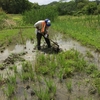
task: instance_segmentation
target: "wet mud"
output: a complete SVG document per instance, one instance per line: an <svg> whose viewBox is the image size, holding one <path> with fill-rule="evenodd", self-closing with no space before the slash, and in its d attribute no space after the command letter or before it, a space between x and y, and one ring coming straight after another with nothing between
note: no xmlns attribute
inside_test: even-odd
<svg viewBox="0 0 100 100"><path fill-rule="evenodd" d="M39 52L36 48L36 43L34 43L29 40L27 40L25 45L22 45L18 44L14 46L10 46L3 50L0 54L0 65L1 63L0 71L0 75L5 79L7 79L8 76L14 76L14 72L9 67L10 65L10 67L16 64L18 73L21 73L22 68L21 64L26 60L26 61L30 61L33 65L34 67L34 64L37 52L38 53L51 54L55 53L55 48L51 49L46 48L44 41L43 40L42 46L42 50L40 51ZM87 82L83 80L89 80L90 77L86 77L88 76L81 73L80 75L76 73L73 77L72 80L73 82L72 87L73 85L73 89L70 94L67 89L64 87L66 87L63 81L61 84L58 80L59 79L52 79L55 81L57 89L56 95L50 100L100 100L97 94L96 93L94 88L88 85L87 86ZM80 43L68 37L64 38L63 37L60 33L56 36L54 37L57 37L52 39L59 44L60 52L63 52L72 49L74 49L80 52L84 56L88 63L92 63L98 66L99 71L100 69L100 54L94 50L81 45ZM43 81L39 83L40 82L35 81L35 83L31 82L32 81L23 82L22 80L18 79L16 83L17 83L17 89L15 94L12 100L14 100L14 98L18 100L39 100L35 94L34 87L32 87L33 85L38 88L40 85L42 88L45 87L45 83ZM1 98L0 100L8 100L7 97L2 90L2 87L1 87L0 92ZM90 95L88 90L92 88L93 90L92 94L93 92L95 95L96 96ZM4 81L0 82L1 86L5 84L8 80L2 80ZM91 56L87 56L88 51L90 54L91 52ZM71 79L66 79L68 80L62 80L64 81L68 81ZM54 45L53 42L52 45ZM94 99L91 99L92 98Z"/></svg>

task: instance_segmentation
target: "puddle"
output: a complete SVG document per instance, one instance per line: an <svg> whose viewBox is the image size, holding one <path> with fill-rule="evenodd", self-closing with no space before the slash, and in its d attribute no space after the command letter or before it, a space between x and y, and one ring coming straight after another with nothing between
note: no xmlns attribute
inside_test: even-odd
<svg viewBox="0 0 100 100"><path fill-rule="evenodd" d="M0 63L3 59L4 60L9 56L10 52L7 48L6 51L5 49L3 53L0 53Z"/></svg>
<svg viewBox="0 0 100 100"><path fill-rule="evenodd" d="M1 53L0 54L0 61L2 61L6 59L9 55L13 53L18 54L22 53L27 52L27 56L30 57L32 57L33 53L32 50L33 52L34 44L33 45L31 41L26 41L26 45L22 45L18 44L14 47L12 47L14 48L10 47L3 51L5 52Z"/></svg>

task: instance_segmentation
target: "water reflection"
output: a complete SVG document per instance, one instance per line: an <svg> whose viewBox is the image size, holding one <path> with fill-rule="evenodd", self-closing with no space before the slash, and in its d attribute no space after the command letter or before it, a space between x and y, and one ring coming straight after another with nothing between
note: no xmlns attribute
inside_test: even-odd
<svg viewBox="0 0 100 100"><path fill-rule="evenodd" d="M3 53L0 53L0 61L3 60L4 60L9 56L10 52L7 48L6 50L3 51Z"/></svg>

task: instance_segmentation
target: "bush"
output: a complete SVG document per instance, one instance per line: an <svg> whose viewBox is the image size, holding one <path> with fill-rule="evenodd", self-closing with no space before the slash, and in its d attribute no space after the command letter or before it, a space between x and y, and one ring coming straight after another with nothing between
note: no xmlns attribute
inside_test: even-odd
<svg viewBox="0 0 100 100"><path fill-rule="evenodd" d="M5 18L6 20L7 16L5 12L0 8L0 28L1 30L4 26L3 27L4 20Z"/></svg>
<svg viewBox="0 0 100 100"><path fill-rule="evenodd" d="M48 18L52 21L56 20L54 19L57 18L58 15L56 10L54 9L52 8L54 7L48 7L44 6L46 7L41 7L40 9L34 10L34 9L30 11L26 11L24 14L23 20L25 23L26 25L26 23L30 24L34 24L36 21Z"/></svg>

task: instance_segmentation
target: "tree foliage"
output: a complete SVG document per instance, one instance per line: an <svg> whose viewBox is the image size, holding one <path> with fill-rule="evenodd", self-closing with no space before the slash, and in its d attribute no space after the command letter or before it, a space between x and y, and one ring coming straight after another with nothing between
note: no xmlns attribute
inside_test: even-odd
<svg viewBox="0 0 100 100"><path fill-rule="evenodd" d="M38 3L32 3L27 0L0 0L0 8L2 8L5 12L10 13L16 14L26 12L24 11L34 10L38 10L38 11L44 7L47 7L48 9L47 13L49 11L51 11L52 6L54 10L55 8L57 13L58 12L59 15L75 15L79 14L78 15L81 13L82 14L100 14L100 0L91 1L87 0L70 0L69 2L65 2L68 0L59 0L59 2L57 2L55 1L47 5L38 5ZM35 11L34 12L35 14Z"/></svg>
<svg viewBox="0 0 100 100"><path fill-rule="evenodd" d="M72 1L64 3L59 3L57 8L59 13L59 15L63 15L70 14L71 15L75 10L76 9L74 4L76 4Z"/></svg>
<svg viewBox="0 0 100 100"><path fill-rule="evenodd" d="M41 7L40 9L33 9L29 11L26 11L24 14L24 15L23 19L25 23L27 23L34 24L36 21L41 20L48 18L52 21L56 20L54 19L57 18L58 14L56 10L57 9L53 9L55 8L51 6L46 7L48 6L43 6L45 7Z"/></svg>
<svg viewBox="0 0 100 100"><path fill-rule="evenodd" d="M25 12L23 11L31 9L31 3L27 0L0 0L0 7L8 13L14 13L12 14L16 13L14 14Z"/></svg>

